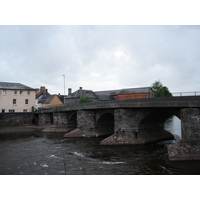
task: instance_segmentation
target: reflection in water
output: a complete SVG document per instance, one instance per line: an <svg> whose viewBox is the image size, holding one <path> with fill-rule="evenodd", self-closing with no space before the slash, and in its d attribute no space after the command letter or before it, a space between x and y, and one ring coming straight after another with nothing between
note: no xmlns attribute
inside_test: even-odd
<svg viewBox="0 0 200 200"><path fill-rule="evenodd" d="M200 174L199 161L192 161L170 162L168 159L167 150L167 146L177 141L165 141L154 144L129 146L101 146L99 142L105 138L64 138L62 133L41 134L36 137L32 134L21 137L9 139L11 135L1 135L0 142L0 174L36 174L40 175L51 174L63 175L90 174L98 175L105 174L141 175L156 174L160 175L165 174ZM178 120L173 117L167 121L165 126L167 130L180 137L180 129L179 131L180 124Z"/></svg>

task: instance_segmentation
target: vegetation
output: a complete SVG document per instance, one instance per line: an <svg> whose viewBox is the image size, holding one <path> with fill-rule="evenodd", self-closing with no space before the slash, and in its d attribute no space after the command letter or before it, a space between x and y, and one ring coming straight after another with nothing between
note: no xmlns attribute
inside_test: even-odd
<svg viewBox="0 0 200 200"><path fill-rule="evenodd" d="M57 106L56 108L55 106L52 110L53 112L57 112L58 110Z"/></svg>
<svg viewBox="0 0 200 200"><path fill-rule="evenodd" d="M85 97L81 97L79 100L79 103L88 103L92 102L92 99L90 97L86 96Z"/></svg>
<svg viewBox="0 0 200 200"><path fill-rule="evenodd" d="M160 81L157 81L152 84L152 89L153 89L155 93L155 97L171 97L172 95L168 88L165 86L164 87Z"/></svg>

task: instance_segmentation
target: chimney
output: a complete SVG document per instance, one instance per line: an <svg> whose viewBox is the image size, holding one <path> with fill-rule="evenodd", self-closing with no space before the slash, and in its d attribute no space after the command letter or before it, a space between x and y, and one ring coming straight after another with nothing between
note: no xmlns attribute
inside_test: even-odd
<svg viewBox="0 0 200 200"><path fill-rule="evenodd" d="M83 96L82 91L82 87L79 87L80 93L80 97L82 97Z"/></svg>
<svg viewBox="0 0 200 200"><path fill-rule="evenodd" d="M45 90L45 86L41 86L40 89L40 91L44 91Z"/></svg>
<svg viewBox="0 0 200 200"><path fill-rule="evenodd" d="M72 91L72 89L70 88L68 88L68 95L71 95Z"/></svg>

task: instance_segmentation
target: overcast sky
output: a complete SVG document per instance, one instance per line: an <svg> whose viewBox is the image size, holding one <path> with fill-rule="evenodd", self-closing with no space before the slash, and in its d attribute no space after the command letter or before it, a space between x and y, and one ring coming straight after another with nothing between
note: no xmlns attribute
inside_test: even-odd
<svg viewBox="0 0 200 200"><path fill-rule="evenodd" d="M89 26L85 25L81 26L76 25L54 26L8 26L0 25L0 81L5 82L18 82L34 88L42 86L46 86L50 93L64 93L64 74L65 76L66 95L68 87L75 91L81 86L85 89L90 89L96 91L126 88L151 86L153 82L160 80L163 85L168 87L171 92L175 92L200 91L200 26L139 26L135 25L113 26Z"/></svg>

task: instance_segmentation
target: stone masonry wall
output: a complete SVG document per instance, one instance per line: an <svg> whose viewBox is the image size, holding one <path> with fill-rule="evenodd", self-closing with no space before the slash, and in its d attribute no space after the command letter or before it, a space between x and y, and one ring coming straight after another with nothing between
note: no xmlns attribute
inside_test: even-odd
<svg viewBox="0 0 200 200"><path fill-rule="evenodd" d="M46 114L42 113L40 114L39 115L39 125L48 125L46 126L51 125L53 124L53 114L51 113L44 113Z"/></svg>
<svg viewBox="0 0 200 200"><path fill-rule="evenodd" d="M56 126L62 126L60 127L65 126L68 124L68 113L53 113L53 124Z"/></svg>
<svg viewBox="0 0 200 200"><path fill-rule="evenodd" d="M32 124L33 122L33 114L31 113L1 113L0 116L0 126L6 126L17 125Z"/></svg>
<svg viewBox="0 0 200 200"><path fill-rule="evenodd" d="M95 115L94 111L81 111L83 110L77 112L77 128L81 128L86 129L95 128Z"/></svg>
<svg viewBox="0 0 200 200"><path fill-rule="evenodd" d="M181 120L182 136L182 140L187 142L188 143L192 142L193 143L200 143L200 109L190 108L186 108L188 109L182 109L181 112Z"/></svg>

